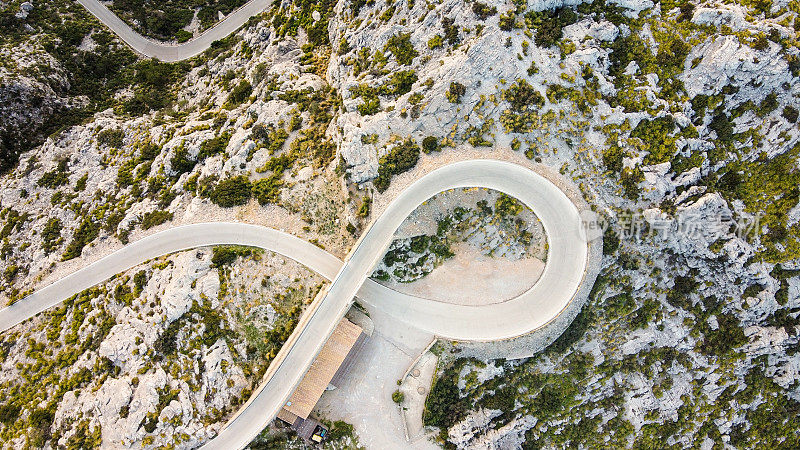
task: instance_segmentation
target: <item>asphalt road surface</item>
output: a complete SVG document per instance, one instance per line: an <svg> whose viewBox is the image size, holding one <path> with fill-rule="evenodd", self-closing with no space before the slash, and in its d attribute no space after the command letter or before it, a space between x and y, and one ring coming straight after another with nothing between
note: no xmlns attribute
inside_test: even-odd
<svg viewBox="0 0 800 450"><path fill-rule="evenodd" d="M297 386L335 327L357 297L400 320L444 338L485 341L513 338L539 328L558 316L571 301L581 285L588 262L588 244L583 232L583 224L577 208L559 188L540 175L517 164L493 160L470 160L444 166L415 181L394 200L380 217L375 219L344 261L301 239L270 228L236 223L204 223L183 226L157 233L135 242L40 290L0 311L0 332L5 330L116 274L159 256L200 246L234 244L261 247L294 259L332 281L306 312L292 335L270 366L261 387L204 449L222 449L243 448L272 420ZM439 192L460 187L480 187L494 189L515 197L532 209L543 224L549 243L546 266L539 280L525 293L504 302L481 306L469 306L437 302L400 293L367 279L393 239L394 233L404 220L417 206Z"/></svg>
<svg viewBox="0 0 800 450"><path fill-rule="evenodd" d="M160 42L140 35L98 0L76 0L86 9L108 27L135 51L144 56L167 62L175 62L196 56L208 49L213 42L224 38L238 29L247 22L249 18L266 10L270 5L269 0L252 0L228 15L221 21L195 38L181 44L172 44Z"/></svg>

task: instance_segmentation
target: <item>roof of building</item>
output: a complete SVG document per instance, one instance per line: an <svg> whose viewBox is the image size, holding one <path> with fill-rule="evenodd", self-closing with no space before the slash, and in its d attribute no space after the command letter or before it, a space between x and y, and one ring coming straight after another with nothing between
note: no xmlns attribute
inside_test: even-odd
<svg viewBox="0 0 800 450"><path fill-rule="evenodd" d="M337 326L328 340L325 344L298 386L283 409L301 418L306 419L344 361L361 334L363 329L344 318Z"/></svg>

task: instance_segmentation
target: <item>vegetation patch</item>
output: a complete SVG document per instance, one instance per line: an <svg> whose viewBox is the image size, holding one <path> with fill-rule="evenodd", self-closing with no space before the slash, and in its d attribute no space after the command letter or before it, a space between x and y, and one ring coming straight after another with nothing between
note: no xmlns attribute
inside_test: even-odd
<svg viewBox="0 0 800 450"><path fill-rule="evenodd" d="M415 167L419 157L420 149L414 140L409 139L397 145L385 155L380 158L379 163L378 176L373 182L376 188L379 192L383 192L388 188L393 176L407 171Z"/></svg>

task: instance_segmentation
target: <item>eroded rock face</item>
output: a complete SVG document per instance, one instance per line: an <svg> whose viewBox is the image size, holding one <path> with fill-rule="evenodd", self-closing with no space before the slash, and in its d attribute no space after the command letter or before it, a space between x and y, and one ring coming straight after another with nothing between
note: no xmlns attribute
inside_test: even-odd
<svg viewBox="0 0 800 450"><path fill-rule="evenodd" d="M0 49L0 57L14 62L16 66L13 71L6 66L0 66L0 117L4 118L0 124L0 173L6 172L14 166L18 155L43 141L47 130L52 131L53 125L58 123L57 114L64 114L67 110L80 105L80 101L63 96L69 85L63 70L58 62L36 44L26 46ZM33 6L28 2L24 2L21 6L20 14L27 15ZM42 72L45 67L47 72Z"/></svg>
<svg viewBox="0 0 800 450"><path fill-rule="evenodd" d="M734 96L743 99L764 97L765 93L774 92L785 95L780 87L784 82L791 81L791 77L786 60L779 56L780 46L771 42L765 51L757 51L749 46L740 44L734 36L717 36L692 49L687 59L687 66L682 75L688 94L693 97L698 94L711 94L720 92L723 87L730 84L740 89ZM694 68L688 63L697 59L701 60Z"/></svg>
<svg viewBox="0 0 800 450"><path fill-rule="evenodd" d="M138 297L117 303L110 298L98 297L92 314L99 318L108 311L115 323L94 351L85 352L66 371L71 376L82 371L106 371L88 387L68 390L56 404L53 428L65 430L59 441L63 446L75 433L73 423L87 421L90 431L100 427L104 445L122 448L174 445L178 448L195 448L215 435L225 420L258 382L252 375L255 370L252 343L235 335L242 326L255 327L258 333L267 333L278 320L285 320L285 315L276 310L277 304L285 304L287 296L310 295L310 287L318 282L317 276L298 264L272 254L259 255L257 260L242 260L223 277L228 288L238 292L247 292L247 296L228 296L220 303L220 272L211 266L211 249L203 248L179 253L121 274L120 279L127 280L143 270L148 274ZM15 345L10 357L3 362L0 383L14 379L14 361L25 357ZM78 337L81 342L94 339L97 331L84 323ZM218 312L221 322L208 319L204 310ZM272 282L251 286L252 279L268 279ZM38 332L36 339L46 341L46 332ZM66 323L70 328L71 313L67 310ZM213 340L205 338L216 333L222 336ZM108 292L118 292L112 281Z"/></svg>

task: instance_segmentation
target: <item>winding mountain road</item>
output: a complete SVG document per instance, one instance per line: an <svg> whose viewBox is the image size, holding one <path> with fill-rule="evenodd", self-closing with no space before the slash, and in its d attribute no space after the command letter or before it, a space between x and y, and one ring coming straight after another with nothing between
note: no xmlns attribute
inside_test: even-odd
<svg viewBox="0 0 800 450"><path fill-rule="evenodd" d="M175 62L191 58L198 55L208 49L213 42L224 38L238 29L243 25L253 16L265 11L270 5L270 0L252 0L229 14L222 20L196 37L182 44L173 44L156 41L145 37L135 31L121 19L98 0L76 0L100 21L107 26L135 51L144 56L157 59L166 62Z"/></svg>
<svg viewBox="0 0 800 450"><path fill-rule="evenodd" d="M581 217L576 206L558 187L542 176L520 165L494 160L469 160L444 166L418 179L402 192L370 226L343 261L310 243L285 233L266 227L234 223L205 223L182 226L154 234L131 244L1 310L0 315L0 333L5 330L118 273L159 256L200 246L234 244L260 247L294 259L332 281L327 290L320 294L303 317L294 332L270 366L260 388L239 412L204 449L243 448L272 420L294 390L338 323L350 307L355 297L385 311L399 320L448 339L486 341L513 338L540 328L558 316L571 301L581 286L587 269L589 252ZM462 187L483 187L505 192L529 206L541 221L548 237L547 263L541 277L528 291L508 301L482 306L465 306L418 298L392 290L367 278L392 241L395 232L408 215L425 200L442 191Z"/></svg>

